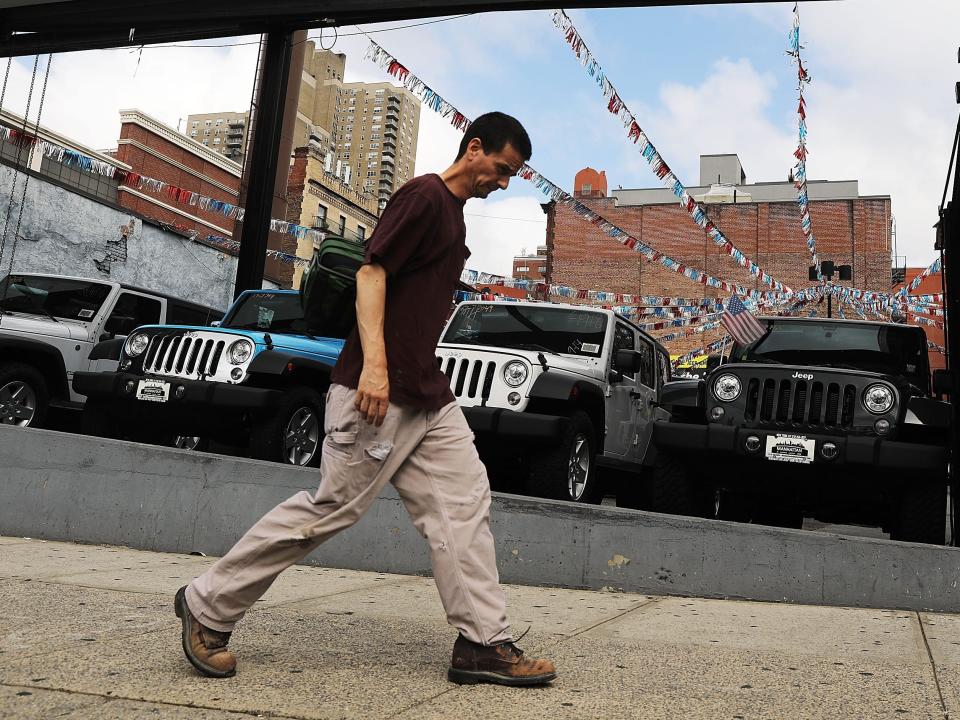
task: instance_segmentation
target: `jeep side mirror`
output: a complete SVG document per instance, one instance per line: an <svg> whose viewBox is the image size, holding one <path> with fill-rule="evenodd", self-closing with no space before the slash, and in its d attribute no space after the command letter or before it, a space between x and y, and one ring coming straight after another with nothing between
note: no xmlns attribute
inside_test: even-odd
<svg viewBox="0 0 960 720"><path fill-rule="evenodd" d="M641 369L643 357L642 354L634 350L622 349L617 351L614 360L614 367L618 370L625 373L633 374L637 372Z"/></svg>
<svg viewBox="0 0 960 720"><path fill-rule="evenodd" d="M933 391L935 395L940 396L945 395L950 396L952 392L952 386L953 384L951 375L949 371L944 369L938 369L933 371Z"/></svg>
<svg viewBox="0 0 960 720"><path fill-rule="evenodd" d="M128 335L134 330L137 325L135 318L127 316L111 316L106 322L104 326L104 331L112 336L124 335Z"/></svg>

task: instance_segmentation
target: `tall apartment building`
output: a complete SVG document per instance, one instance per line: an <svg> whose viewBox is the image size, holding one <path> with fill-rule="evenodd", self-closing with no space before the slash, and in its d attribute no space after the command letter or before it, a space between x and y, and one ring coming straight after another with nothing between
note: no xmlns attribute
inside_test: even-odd
<svg viewBox="0 0 960 720"><path fill-rule="evenodd" d="M404 88L387 83L345 83L343 79L346 61L346 55L316 49L312 42L308 42L307 51L301 85L294 147L307 146L311 134L315 135L317 127L328 130L331 141L331 170L359 192L375 196L381 209L399 186L413 177L419 128L420 104L416 97Z"/></svg>
<svg viewBox="0 0 960 720"><path fill-rule="evenodd" d="M249 121L249 112L226 112L192 114L187 117L187 124L183 134L234 161L242 165L247 146L247 140Z"/></svg>

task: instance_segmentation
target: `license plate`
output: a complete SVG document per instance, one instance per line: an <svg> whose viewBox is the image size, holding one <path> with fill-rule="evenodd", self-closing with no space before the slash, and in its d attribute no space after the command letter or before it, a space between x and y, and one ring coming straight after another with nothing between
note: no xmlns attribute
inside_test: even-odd
<svg viewBox="0 0 960 720"><path fill-rule="evenodd" d="M166 381L146 379L139 381L136 393L136 399L141 400L155 402L165 402L169 399L170 383Z"/></svg>
<svg viewBox="0 0 960 720"><path fill-rule="evenodd" d="M774 436L766 436L766 458L770 460L786 462L807 464L813 462L815 451L815 441L799 435L778 434Z"/></svg>

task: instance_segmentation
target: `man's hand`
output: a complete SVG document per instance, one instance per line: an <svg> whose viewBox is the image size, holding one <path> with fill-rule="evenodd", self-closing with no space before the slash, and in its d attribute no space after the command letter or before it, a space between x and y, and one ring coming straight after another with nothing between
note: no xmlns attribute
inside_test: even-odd
<svg viewBox="0 0 960 720"><path fill-rule="evenodd" d="M358 385L355 404L361 415L369 423L373 423L377 426L382 425L386 414L389 402L389 383L386 365L371 365L364 363Z"/></svg>

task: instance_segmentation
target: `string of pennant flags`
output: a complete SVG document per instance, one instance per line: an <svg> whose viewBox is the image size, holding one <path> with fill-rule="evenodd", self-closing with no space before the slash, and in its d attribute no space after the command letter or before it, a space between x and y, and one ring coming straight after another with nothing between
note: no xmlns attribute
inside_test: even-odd
<svg viewBox="0 0 960 720"><path fill-rule="evenodd" d="M576 214L622 244L639 253L650 262L658 264L701 284L739 295L746 300L765 300L793 297L796 293L781 283L782 291L759 291L714 277L699 269L690 267L644 244L608 220L576 200L527 163L517 175L530 182L556 202L570 207ZM459 130L464 131L469 127L470 119L425 83L394 56L376 42L371 39L365 57L398 80L429 108L446 118ZM831 285L831 290L839 293L838 297L849 298L856 303L880 301L888 311L893 297L887 293ZM619 294L554 286L552 295L608 302ZM532 281L506 279L516 287L527 288L524 284ZM939 266L936 262L924 271L924 277L937 270ZM476 280L492 282L494 277L479 274ZM922 278L918 278L911 286L914 290ZM660 300L648 304L667 304Z"/></svg>
<svg viewBox="0 0 960 720"><path fill-rule="evenodd" d="M688 352L678 357L671 362L674 367L684 364L700 356L709 354L726 346L730 340L729 336L726 336L707 345Z"/></svg>
<svg viewBox="0 0 960 720"><path fill-rule="evenodd" d="M736 247L732 241L711 221L704 207L691 196L642 129L593 54L589 49L572 21L562 8L554 12L553 21L580 62L586 69L588 76L594 80L607 100L607 110L620 120L628 131L627 137L639 150L655 174L674 194L695 223L713 240L716 245L723 248L737 263L766 285L779 292L789 292L790 288L767 273L748 256Z"/></svg>
<svg viewBox="0 0 960 720"><path fill-rule="evenodd" d="M648 246L574 198L526 163L517 175L530 182L555 202L570 208L576 214L621 244L638 253L652 263L658 264L695 282L746 297L756 297L761 292L710 275L704 271L689 266ZM470 122L467 117L415 75L395 57L371 39L365 57L397 79L429 108L450 119L453 126L462 131L469 127ZM790 289L780 283L779 292L790 293Z"/></svg>
<svg viewBox="0 0 960 720"><path fill-rule="evenodd" d="M127 170L13 128L0 125L0 140L18 144L32 146L34 151L66 166L73 167L116 180L120 183L141 190L146 190L165 194L173 202L198 208L202 210L221 214L230 219L242 221L244 216L244 208L179 187L172 184ZM325 237L325 232L277 219L270 219L270 227L272 231L318 242Z"/></svg>
<svg viewBox="0 0 960 720"><path fill-rule="evenodd" d="M798 146L794 154L797 161L791 172L797 193L797 201L800 211L800 224L819 281L823 280L820 261L817 254L815 237L810 216L806 167L807 150L806 141L807 136L806 107L804 96L804 87L811 82L811 77L801 61L800 26L798 3L794 5L792 27L788 39L788 47L786 54L792 57L797 67L798 83Z"/></svg>

